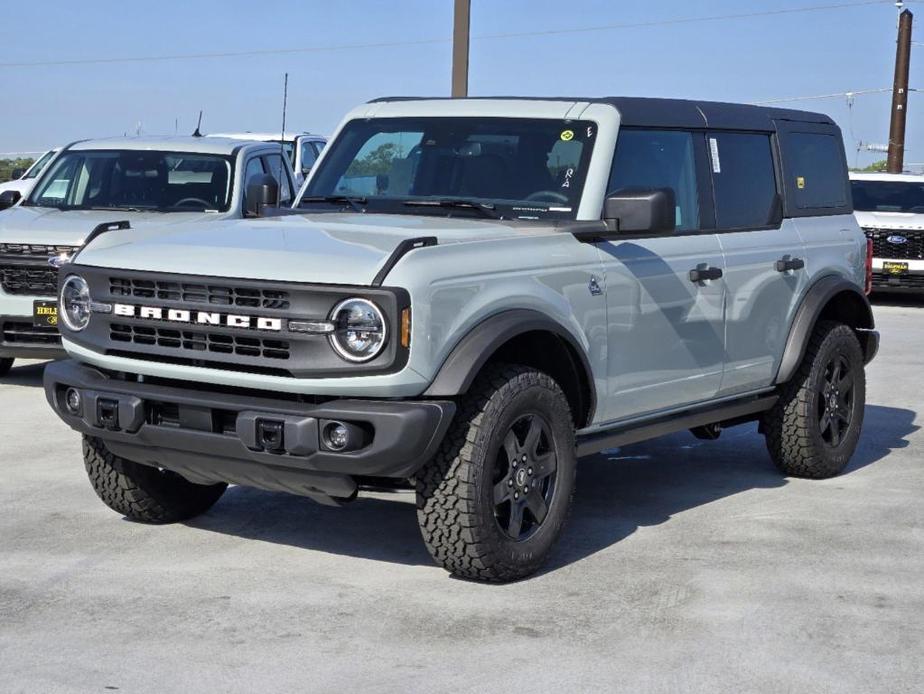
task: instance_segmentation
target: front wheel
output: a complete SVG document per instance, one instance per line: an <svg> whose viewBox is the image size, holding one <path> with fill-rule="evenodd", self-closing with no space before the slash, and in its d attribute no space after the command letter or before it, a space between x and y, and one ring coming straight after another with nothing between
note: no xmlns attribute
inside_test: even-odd
<svg viewBox="0 0 924 694"><path fill-rule="evenodd" d="M791 381L784 386L780 398L763 420L768 449L774 462L781 471L790 476L820 479L835 476L844 469L856 449L863 421L865 402L865 379L863 353L855 333L849 326L831 321L823 321L816 326L801 364Z"/></svg>
<svg viewBox="0 0 924 694"><path fill-rule="evenodd" d="M83 451L86 470L90 481L99 498L111 509L135 521L153 524L165 524L189 519L206 511L221 497L227 486L223 483L208 485L201 485L190 482L174 472L140 464L115 455L106 448L104 443L98 438L83 436Z"/></svg>
<svg viewBox="0 0 924 694"><path fill-rule="evenodd" d="M14 362L14 358L2 358L0 361L0 376L6 375L10 370Z"/></svg>
<svg viewBox="0 0 924 694"><path fill-rule="evenodd" d="M499 365L490 367L475 382L435 458L422 469L416 479L418 518L424 540L435 561L456 576L501 583L522 578L534 573L543 564L559 534L569 508L574 485L576 462L573 425L569 405L560 387L547 374L522 366Z"/></svg>

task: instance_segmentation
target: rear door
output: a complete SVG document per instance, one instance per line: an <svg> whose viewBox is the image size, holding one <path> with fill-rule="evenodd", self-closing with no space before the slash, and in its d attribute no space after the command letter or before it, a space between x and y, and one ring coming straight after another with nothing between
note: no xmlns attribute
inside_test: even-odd
<svg viewBox="0 0 924 694"><path fill-rule="evenodd" d="M720 394L727 395L758 389L769 385L775 377L793 316L806 284L806 254L794 219L783 219L782 190L772 134L763 132L708 132L707 136L717 233L726 264L725 280L728 293L726 313L726 363Z"/></svg>
<svg viewBox="0 0 924 694"><path fill-rule="evenodd" d="M609 394L606 412L607 420L623 419L712 399L720 387L724 361L724 304L725 300L724 263L718 240L713 230L707 189L700 182L707 175L703 134L690 131L624 128L619 133L608 193L627 188L672 188L676 199L676 231L662 236L612 239L599 244L604 265L607 300ZM714 279L691 280L690 272L697 269L713 275Z"/></svg>

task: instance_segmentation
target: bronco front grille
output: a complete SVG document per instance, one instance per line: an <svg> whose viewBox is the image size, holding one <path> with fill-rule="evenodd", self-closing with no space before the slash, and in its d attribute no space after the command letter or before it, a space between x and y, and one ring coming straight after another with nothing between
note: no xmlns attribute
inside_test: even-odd
<svg viewBox="0 0 924 694"><path fill-rule="evenodd" d="M35 326L30 322L11 321L2 323L2 342L6 344L27 345L56 345L60 343L60 336L57 329L53 327Z"/></svg>
<svg viewBox="0 0 924 694"><path fill-rule="evenodd" d="M216 306L285 310L290 308L290 293L282 290L237 287L206 283L192 283L152 279L112 277L108 280L110 293L114 297L130 297L196 304L208 304Z"/></svg>
<svg viewBox="0 0 924 694"><path fill-rule="evenodd" d="M251 336L209 331L205 332L113 322L110 326L110 339L116 343L131 343L140 345L155 346L190 353L207 353L279 360L286 360L290 358L290 343L285 340L269 339Z"/></svg>
<svg viewBox="0 0 924 694"><path fill-rule="evenodd" d="M873 254L874 258L908 260L924 259L924 231L918 230L904 230L874 229L866 228L865 232L867 237L873 242ZM905 239L905 243L894 243L887 241L891 237L900 237Z"/></svg>
<svg viewBox="0 0 924 694"><path fill-rule="evenodd" d="M8 294L19 295L54 296L57 292L57 269L48 265L48 259L62 255L72 255L78 248L74 246L0 243L0 287Z"/></svg>

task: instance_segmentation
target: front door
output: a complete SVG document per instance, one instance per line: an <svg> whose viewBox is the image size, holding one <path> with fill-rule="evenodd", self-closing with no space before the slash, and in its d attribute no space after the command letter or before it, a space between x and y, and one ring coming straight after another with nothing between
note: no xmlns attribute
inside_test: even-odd
<svg viewBox="0 0 924 694"><path fill-rule="evenodd" d="M606 420L620 420L713 399L720 388L724 363L724 317L725 297L724 262L718 238L711 230L710 205L701 184L705 155L702 134L685 131L622 128L619 135L608 191L613 192L627 188L671 188L676 200L676 231L662 236L612 240L599 243L605 274L608 333L608 396Z"/></svg>

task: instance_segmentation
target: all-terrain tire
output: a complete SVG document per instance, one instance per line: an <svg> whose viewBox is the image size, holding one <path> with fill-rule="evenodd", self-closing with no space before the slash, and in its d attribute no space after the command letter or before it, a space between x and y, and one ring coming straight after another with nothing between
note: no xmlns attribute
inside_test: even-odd
<svg viewBox="0 0 924 694"><path fill-rule="evenodd" d="M108 450L100 439L83 436L83 451L85 466L91 483L98 496L109 508L135 521L153 524L165 524L189 519L206 511L221 497L227 486L223 483L208 485L195 484L172 472L130 461L115 455Z"/></svg>
<svg viewBox="0 0 924 694"><path fill-rule="evenodd" d="M419 525L428 550L436 562L457 577L502 583L523 578L535 572L546 560L567 516L573 494L576 463L573 422L567 399L558 384L545 373L520 365L491 365L476 380L467 395L462 398L456 417L437 454L417 475L415 481ZM509 483L509 496L498 505L497 496ZM532 439L534 425L540 429L534 446ZM515 530L514 515L519 515L519 530ZM514 503L521 504L519 513L514 511ZM516 455L509 453L515 444Z"/></svg>
<svg viewBox="0 0 924 694"><path fill-rule="evenodd" d="M0 376L5 376L10 370L14 362L14 358L2 358L0 361Z"/></svg>
<svg viewBox="0 0 924 694"><path fill-rule="evenodd" d="M865 402L865 378L863 353L856 335L849 326L833 321L821 321L815 328L799 368L791 380L783 386L780 399L764 417L763 426L770 455L777 467L788 476L819 479L835 476L843 470L855 451L862 426ZM830 381L836 361L849 367L851 379L849 402L839 402L844 396L839 389L830 390ZM824 416L834 409L838 421L833 424ZM832 426L839 427L836 437ZM830 402L832 410L826 405Z"/></svg>

